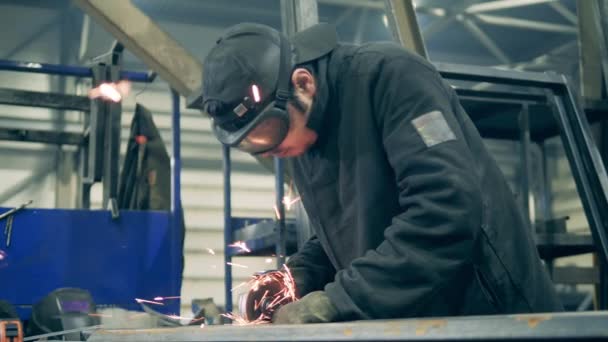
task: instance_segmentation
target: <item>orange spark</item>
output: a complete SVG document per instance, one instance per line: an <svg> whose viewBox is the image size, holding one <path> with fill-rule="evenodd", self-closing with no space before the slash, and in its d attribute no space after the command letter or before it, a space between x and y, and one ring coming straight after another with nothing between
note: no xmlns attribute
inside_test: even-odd
<svg viewBox="0 0 608 342"><path fill-rule="evenodd" d="M152 301L143 299L135 298L135 301L138 303L146 303L158 305L164 305L163 303L156 301Z"/></svg>
<svg viewBox="0 0 608 342"><path fill-rule="evenodd" d="M214 250L210 248L206 248L206 250L207 250L209 254L214 255L216 254Z"/></svg>
<svg viewBox="0 0 608 342"><path fill-rule="evenodd" d="M115 102L120 102L123 98L127 96L130 91L131 85L129 81L125 80L120 81L115 83L108 82L100 84L99 86L90 90L88 94L90 99L103 98Z"/></svg>
<svg viewBox="0 0 608 342"><path fill-rule="evenodd" d="M281 216L278 208L275 204L273 207L275 212L276 218L278 220L282 219L281 218Z"/></svg>
<svg viewBox="0 0 608 342"><path fill-rule="evenodd" d="M228 245L228 247L231 247L238 248L243 252L250 253L251 251L248 247L244 241L237 241L232 244Z"/></svg>
<svg viewBox="0 0 608 342"><path fill-rule="evenodd" d="M159 296L154 298L154 301L161 301L173 299L178 299L182 297L178 296L173 296L163 297Z"/></svg>
<svg viewBox="0 0 608 342"><path fill-rule="evenodd" d="M289 196L285 196L283 200L283 202L286 208L286 210L291 210L292 206L296 203L301 200L301 197L299 196L293 199L292 200Z"/></svg>
<svg viewBox="0 0 608 342"><path fill-rule="evenodd" d="M248 268L248 266L236 263L228 262L225 264L232 266L234 266L244 268Z"/></svg>
<svg viewBox="0 0 608 342"><path fill-rule="evenodd" d="M230 290L233 291L243 286L248 284L248 282L244 282L240 284L235 287L234 287Z"/></svg>

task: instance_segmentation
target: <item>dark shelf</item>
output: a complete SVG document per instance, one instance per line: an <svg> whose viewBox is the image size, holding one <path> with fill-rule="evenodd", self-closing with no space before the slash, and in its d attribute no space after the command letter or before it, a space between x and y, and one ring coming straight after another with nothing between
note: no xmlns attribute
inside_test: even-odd
<svg viewBox="0 0 608 342"><path fill-rule="evenodd" d="M591 235L582 235L567 233L558 233L554 234L536 234L536 240L537 246L542 259L547 259L584 254L594 252L595 248Z"/></svg>
<svg viewBox="0 0 608 342"><path fill-rule="evenodd" d="M530 137L533 142L539 142L559 134L559 128L549 105L542 101L543 96L535 94L522 94L518 92L500 92L461 90L456 91L463 94L459 98L461 103L484 138L515 140L520 140L520 128L518 119L523 103L528 103L530 112ZM586 102L585 111L589 122L593 123L608 117L608 101ZM513 102L517 98L521 98L521 102Z"/></svg>

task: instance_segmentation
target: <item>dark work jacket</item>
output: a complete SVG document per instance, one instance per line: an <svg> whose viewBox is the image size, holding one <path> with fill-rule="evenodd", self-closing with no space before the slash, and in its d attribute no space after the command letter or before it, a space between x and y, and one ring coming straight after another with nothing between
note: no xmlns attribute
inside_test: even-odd
<svg viewBox="0 0 608 342"><path fill-rule="evenodd" d="M315 65L318 92L308 126L318 132L318 141L303 155L293 159L294 179L316 235L287 263L301 283L300 294L324 289L338 311L341 320L558 311L562 309L550 279L540 259L527 224L499 168L486 149L476 128L460 104L455 92L441 78L434 66L393 43L373 43L361 46L339 45Z"/></svg>

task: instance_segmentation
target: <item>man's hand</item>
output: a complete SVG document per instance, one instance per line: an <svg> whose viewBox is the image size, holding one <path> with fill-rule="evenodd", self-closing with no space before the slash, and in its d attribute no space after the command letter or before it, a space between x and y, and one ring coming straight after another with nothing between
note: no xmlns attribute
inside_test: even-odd
<svg viewBox="0 0 608 342"><path fill-rule="evenodd" d="M295 324L318 323L328 323L336 320L338 316L338 312L327 296L324 291L315 291L317 292L312 292L296 302L291 303L284 306L274 313L272 320L273 324Z"/></svg>

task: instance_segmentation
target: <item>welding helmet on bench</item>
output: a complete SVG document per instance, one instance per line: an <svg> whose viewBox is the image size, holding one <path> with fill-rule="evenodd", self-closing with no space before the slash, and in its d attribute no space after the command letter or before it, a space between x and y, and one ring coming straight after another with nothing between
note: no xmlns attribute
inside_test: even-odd
<svg viewBox="0 0 608 342"><path fill-rule="evenodd" d="M99 318L95 316L96 308L90 293L84 290L73 288L62 288L52 292L33 306L31 318L27 328L28 336L57 332L68 330L83 328L99 324ZM84 340L83 335L79 332L72 333L56 337L50 337L50 339L75 341Z"/></svg>

